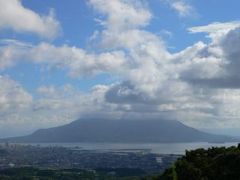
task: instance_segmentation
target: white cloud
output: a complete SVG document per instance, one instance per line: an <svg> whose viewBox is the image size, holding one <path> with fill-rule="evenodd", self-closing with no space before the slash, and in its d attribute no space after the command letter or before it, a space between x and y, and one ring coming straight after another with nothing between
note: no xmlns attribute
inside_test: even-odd
<svg viewBox="0 0 240 180"><path fill-rule="evenodd" d="M197 14L196 11L192 5L186 0L160 0L163 2L167 3L180 17L184 17L195 16Z"/></svg>
<svg viewBox="0 0 240 180"><path fill-rule="evenodd" d="M240 48L239 50L240 42L240 25L239 27L235 29L230 31L224 36L220 42L220 45L219 45L223 51L223 56L226 62L226 71L228 72L227 76L236 80L236 82L234 83L238 84L238 79L240 79L239 71L240 61L239 56L240 58Z"/></svg>
<svg viewBox="0 0 240 180"><path fill-rule="evenodd" d="M95 9L101 13L101 14L106 15L106 20L101 20L100 23L113 31L118 31L140 27L148 25L149 22L152 16L150 12L149 12L141 1L135 0L114 0L110 1L106 0L89 0L90 3L93 7Z"/></svg>
<svg viewBox="0 0 240 180"><path fill-rule="evenodd" d="M207 44L199 42L191 46L176 54L171 54L162 46L159 47L157 37L155 42L150 44L143 38L134 46L128 47L128 43L123 43L127 48L131 49L129 55L133 58L134 68L128 69L127 74L125 78L126 82L111 88L107 94L107 100L113 103L127 105L128 112L137 112L142 113L145 111L152 111L160 114L164 111L168 111L169 116L180 119L194 126L204 126L206 123L201 122L201 119L205 119L213 124L220 126L231 126L233 124L240 124L236 121L239 116L237 112L238 102L239 96L237 96L240 87L238 70L239 64L239 28L235 28L225 29L221 36L213 36L211 41ZM227 90L227 96L225 89L234 89L235 93L231 93L231 90ZM232 98L236 98L236 101L230 103ZM157 51L152 51L155 47ZM218 97L216 102L215 96ZM151 52L158 52L156 54ZM226 99L223 98L224 94ZM232 108L233 104L235 108Z"/></svg>
<svg viewBox="0 0 240 180"><path fill-rule="evenodd" d="M139 89L147 92L152 95L155 93L158 88L158 86L165 78L165 63L166 65L169 58L169 54L166 50L164 43L161 38L141 28L150 22L152 16L150 11L147 7L147 5L143 4L142 1L129 1L121 0L111 1L99 0L93 1L95 0L90 1L91 5L102 13L106 16L102 24L104 28L103 31L97 34L100 38L100 44L103 49L123 49L128 52L127 54L128 58L126 60L128 63L123 72L124 79L132 82L139 85L138 87ZM114 19L115 16L118 19Z"/></svg>
<svg viewBox="0 0 240 180"><path fill-rule="evenodd" d="M4 40L0 40L0 70L4 70L6 68L11 67L15 65L19 59L23 57L24 52L28 50L31 46L30 46L27 44L16 40L8 39L2 39Z"/></svg>
<svg viewBox="0 0 240 180"><path fill-rule="evenodd" d="M118 108L129 113L155 113L160 116L167 111L169 116L176 118L178 117L179 113L184 112L188 115L187 111L194 112L197 114L197 112L206 111L209 107L212 111L212 106L195 96L192 88L186 83L181 81L179 78L181 72L186 70L184 65L190 58L190 52L192 58L199 53L198 47L204 49L205 45L199 43L196 48L195 53L193 53L194 46L184 52L179 53L179 55L171 55L166 49L164 43L161 38L147 31L135 27L131 29L127 28L123 29L119 32L112 31L105 23L104 25L105 28L102 33L98 33L101 37L101 45L106 48L125 48L128 52L128 62L130 61L130 66L127 67L122 75L124 82L112 86L107 93L106 96L107 101L119 106ZM204 70L210 73L210 70Z"/></svg>
<svg viewBox="0 0 240 180"><path fill-rule="evenodd" d="M100 13L100 22L104 29L100 32L94 34L95 39L100 40L100 46L98 47L109 49L121 47L119 48L131 48L140 44L145 40L152 40L157 38L154 35L141 29L149 24L152 18L152 15L146 4L144 1L130 0L131 1L123 0L115 0L111 1L105 0L90 0L90 5Z"/></svg>
<svg viewBox="0 0 240 180"><path fill-rule="evenodd" d="M3 117L12 113L14 113L22 111L26 109L31 105L32 101L32 96L22 88L20 84L14 81L9 78L4 76L0 76L0 120Z"/></svg>
<svg viewBox="0 0 240 180"><path fill-rule="evenodd" d="M96 74L106 72L117 72L120 66L125 66L125 57L124 53L120 51L116 51L101 53L100 54L88 53L84 50L79 48L74 47L70 47L66 45L59 47L54 46L46 43L42 43L35 47L30 50L30 52L26 52L26 57L31 60L37 63L43 63L54 67L65 68L69 70L69 74L74 77L81 76Z"/></svg>
<svg viewBox="0 0 240 180"><path fill-rule="evenodd" d="M205 45L202 49L197 49L197 51L191 51L196 53L190 60L186 61L190 66L186 72L185 70L185 77L196 84L201 84L213 88L239 88L240 86L239 81L240 77L238 72L238 68L240 64L239 59L240 52L238 47L240 43L239 39L240 33L240 26L239 22L229 22L227 23L215 23L205 26L191 28L191 31L195 32L206 32L211 38L210 43Z"/></svg>
<svg viewBox="0 0 240 180"><path fill-rule="evenodd" d="M238 21L234 21L230 22L224 22L226 23L215 22L205 26L200 26L192 27L188 29L191 33L201 33L201 32L210 34L217 33L221 32L225 34L231 30L232 30L240 26L240 22Z"/></svg>
<svg viewBox="0 0 240 180"><path fill-rule="evenodd" d="M50 67L57 68L65 69L69 71L69 75L74 77L81 76L94 75L99 73L108 72L117 72L121 71L120 66L125 67L125 54L121 51L104 52L99 54L89 53L82 49L65 45L58 47L51 44L45 43L41 43L35 46L26 45L23 43L16 43L15 42L0 47L0 69L4 69L10 66L12 66L23 60L29 61L33 63L40 64L45 64Z"/></svg>
<svg viewBox="0 0 240 180"><path fill-rule="evenodd" d="M172 3L171 6L173 9L177 11L180 16L185 17L190 15L193 11L193 7L185 2L183 1L176 1Z"/></svg>
<svg viewBox="0 0 240 180"><path fill-rule="evenodd" d="M46 15L42 16L29 9L25 8L22 4L20 0L0 0L0 30L3 29L11 29L17 32L28 32L37 34L43 37L50 38L54 38L58 34L60 27L59 22L56 20L55 15L53 10L52 9L48 15Z"/></svg>
<svg viewBox="0 0 240 180"><path fill-rule="evenodd" d="M189 28L188 31L191 33L207 33L208 37L209 37L213 40L214 44L215 42L218 43L218 41L221 37L225 35L230 31L237 28L238 27L240 27L240 21L233 21L231 22L224 22L226 23L216 22L212 23L205 26L198 26Z"/></svg>

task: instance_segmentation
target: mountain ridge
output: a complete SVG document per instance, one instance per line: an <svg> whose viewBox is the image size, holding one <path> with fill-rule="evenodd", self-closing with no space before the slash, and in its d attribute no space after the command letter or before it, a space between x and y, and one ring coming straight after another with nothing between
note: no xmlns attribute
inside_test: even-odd
<svg viewBox="0 0 240 180"><path fill-rule="evenodd" d="M81 119L72 122L68 124L56 127L45 129L40 129L29 135L20 137L15 137L2 139L1 141L17 142L28 143L64 143L91 142L93 143L98 142L121 143L166 143L189 142L221 142L234 141L234 139L230 137L221 135L216 135L208 133L202 132L199 130L189 127L178 121L172 120L123 120L85 119Z"/></svg>

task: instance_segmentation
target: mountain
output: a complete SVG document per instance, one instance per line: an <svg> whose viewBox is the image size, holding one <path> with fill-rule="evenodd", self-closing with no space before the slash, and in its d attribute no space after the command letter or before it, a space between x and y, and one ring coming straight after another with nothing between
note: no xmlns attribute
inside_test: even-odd
<svg viewBox="0 0 240 180"><path fill-rule="evenodd" d="M28 143L59 142L117 142L128 143L159 142L163 143L184 142L218 142L233 141L233 139L229 137L211 134L203 132L187 126L177 121L169 120L101 120L93 120L88 119L84 120L78 120L66 125L61 126L47 129L42 129L38 130L32 134L27 136L9 138L0 140L3 141Z"/></svg>

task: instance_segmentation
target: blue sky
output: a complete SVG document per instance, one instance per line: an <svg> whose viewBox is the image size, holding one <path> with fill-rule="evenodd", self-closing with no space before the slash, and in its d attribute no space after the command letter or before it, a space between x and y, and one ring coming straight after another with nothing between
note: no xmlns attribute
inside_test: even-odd
<svg viewBox="0 0 240 180"><path fill-rule="evenodd" d="M103 0L77 0L65 1L51 0L47 1L37 0L0 0L0 124L0 129L14 126L14 134L3 132L2 136L28 133L36 129L64 124L79 118L102 116L118 118L127 116L131 117L162 118L176 119L192 126L202 128L208 126L222 128L240 127L238 120L240 116L238 106L240 105L237 66L238 68L239 36L240 19L238 11L240 2L236 0L148 0L115 0L111 1Z"/></svg>

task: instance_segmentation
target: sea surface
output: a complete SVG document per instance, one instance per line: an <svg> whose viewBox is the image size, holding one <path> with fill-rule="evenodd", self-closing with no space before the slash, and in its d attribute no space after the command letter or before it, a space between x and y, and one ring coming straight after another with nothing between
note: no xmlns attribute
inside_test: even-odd
<svg viewBox="0 0 240 180"><path fill-rule="evenodd" d="M54 147L57 146L72 148L81 150L85 150L109 152L115 151L126 152L132 152L143 151L151 153L162 154L177 154L181 155L185 154L186 149L187 150L191 150L199 148L221 147L223 146L227 147L234 146L235 146L239 143L208 143L204 142L200 143L196 143L32 143L29 145L36 145L45 147L48 146Z"/></svg>

